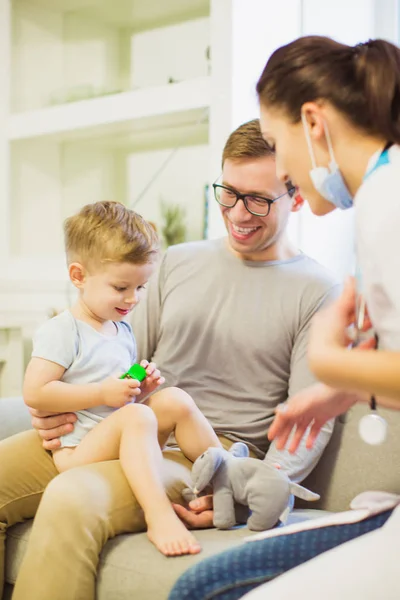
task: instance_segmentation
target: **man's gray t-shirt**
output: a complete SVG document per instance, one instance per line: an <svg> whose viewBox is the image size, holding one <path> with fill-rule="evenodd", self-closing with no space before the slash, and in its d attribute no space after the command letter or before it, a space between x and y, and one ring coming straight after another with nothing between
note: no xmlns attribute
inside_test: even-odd
<svg viewBox="0 0 400 600"><path fill-rule="evenodd" d="M185 243L169 248L163 259L158 276L153 277L148 286L147 295L133 312L132 321L140 359L154 360L166 379L166 386L175 385L187 391L218 433L247 442L261 457L269 449L267 431L273 419L275 406L315 382L307 364L307 341L311 317L326 301L336 296L338 289L331 275L315 261L302 254L285 261L255 262L241 259L230 250L225 239ZM290 471L294 478L301 479L312 469L330 437L331 425L321 435L314 451L286 458L291 464ZM276 454L278 462L282 463L282 454Z"/></svg>

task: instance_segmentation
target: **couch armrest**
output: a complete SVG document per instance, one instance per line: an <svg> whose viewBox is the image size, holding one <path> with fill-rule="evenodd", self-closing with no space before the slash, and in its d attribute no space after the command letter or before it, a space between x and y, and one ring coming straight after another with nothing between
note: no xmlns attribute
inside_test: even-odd
<svg viewBox="0 0 400 600"><path fill-rule="evenodd" d="M30 415L28 409L24 403L22 397L14 397L12 398L0 398L0 440L4 439L17 433L30 429L31 425Z"/></svg>

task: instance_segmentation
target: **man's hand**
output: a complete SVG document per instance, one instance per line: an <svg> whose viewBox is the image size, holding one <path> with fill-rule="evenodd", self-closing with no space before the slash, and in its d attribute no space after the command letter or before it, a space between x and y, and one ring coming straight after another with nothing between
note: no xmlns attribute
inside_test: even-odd
<svg viewBox="0 0 400 600"><path fill-rule="evenodd" d="M73 431L77 416L73 413L52 413L40 411L35 409L29 408L30 413L32 417L32 425L38 432L43 441L42 440L43 447L47 450L55 450L61 447L59 437Z"/></svg>
<svg viewBox="0 0 400 600"><path fill-rule="evenodd" d="M278 450L284 449L294 428L296 428L288 448L289 452L294 453L297 449L306 431L310 427L306 442L306 447L311 449L321 429L327 421L344 413L360 399L359 395L336 390L323 384L315 384L292 397L285 403L278 406L276 410L276 416L268 432L268 437L270 441L274 440Z"/></svg>
<svg viewBox="0 0 400 600"><path fill-rule="evenodd" d="M189 509L177 504L173 504L173 508L178 516L189 529L198 529L213 528L213 495L208 495L197 498L189 503Z"/></svg>

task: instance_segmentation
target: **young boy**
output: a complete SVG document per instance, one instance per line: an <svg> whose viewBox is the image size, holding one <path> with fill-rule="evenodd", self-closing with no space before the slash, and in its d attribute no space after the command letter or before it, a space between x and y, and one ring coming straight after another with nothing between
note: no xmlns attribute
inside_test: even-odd
<svg viewBox="0 0 400 600"><path fill-rule="evenodd" d="M152 226L134 212L115 202L100 202L86 206L76 215L66 220L64 228L67 260L70 280L80 293L75 305L44 324L35 335L32 357L25 374L24 399L29 406L54 412L76 411L78 418L74 431L62 437L62 447L52 455L59 472L89 463L118 459L134 494L144 511L149 538L161 552L167 556L198 553L201 546L176 516L164 490L162 479L162 448L172 431L185 456L193 461L210 446L220 446L217 436L190 396L179 388L166 388L148 397L165 381L154 363L142 362L147 374L143 382L118 377L136 361L136 346L130 325L124 320L139 301L141 292L154 270L158 255L158 238Z"/></svg>

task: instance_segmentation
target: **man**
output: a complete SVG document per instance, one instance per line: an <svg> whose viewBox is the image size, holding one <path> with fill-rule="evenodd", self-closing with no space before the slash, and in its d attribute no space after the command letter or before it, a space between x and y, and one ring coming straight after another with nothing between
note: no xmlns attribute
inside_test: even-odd
<svg viewBox="0 0 400 600"><path fill-rule="evenodd" d="M335 294L335 286L323 268L294 248L287 238L286 227L290 213L299 209L303 202L290 185L285 186L276 178L274 156L262 138L257 120L239 127L230 137L224 149L222 179L215 186L215 196L220 205L229 238L181 245L169 249L162 262L158 276L149 285L147 297L134 311L133 322L140 358L154 359L169 385L177 385L191 394L226 446L238 439L245 441L255 455L279 464L295 480L300 481L313 469L330 437L331 426L325 428L312 452L304 448L295 456L280 453L268 443L267 434L276 406L314 383L307 367L306 351L309 323L317 309ZM47 487L38 509L28 549L15 587L14 600L30 600L94 598L98 556L107 539L119 533L144 530L143 517L116 461L72 470L54 479ZM6 464L5 452L16 459L0 477L11 490L21 489L20 497L9 499L5 509L0 495L0 521L2 528L34 514L44 489L56 473L50 457L42 450L33 432L28 432L0 447L0 465ZM180 490L189 482L190 464L178 451L166 452L166 484L172 500L180 501ZM46 448L57 448L56 437L72 427L72 414L59 417L35 418L34 424L49 441ZM199 515L178 507L177 511L190 525L210 525L211 514L206 511ZM42 578L35 576L45 562Z"/></svg>

